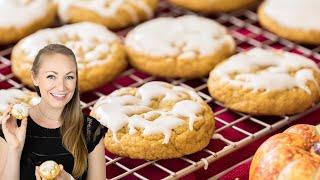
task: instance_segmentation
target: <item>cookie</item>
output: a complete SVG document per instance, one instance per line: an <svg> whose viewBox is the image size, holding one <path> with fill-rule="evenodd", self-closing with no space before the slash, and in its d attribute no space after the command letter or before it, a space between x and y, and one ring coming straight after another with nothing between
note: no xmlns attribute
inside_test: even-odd
<svg viewBox="0 0 320 180"><path fill-rule="evenodd" d="M276 0L267 0L258 8L258 17L261 24L265 28L283 38L301 43L314 44L320 44L320 23L319 19L320 15L320 1L316 0L284 0L280 1Z"/></svg>
<svg viewBox="0 0 320 180"><path fill-rule="evenodd" d="M124 156L136 159L143 159L150 160L175 158L196 152L207 146L213 134L214 128L214 115L210 107L192 90L179 86L174 86L164 82L155 81L146 83L138 88L122 88L113 92L110 95L102 97L97 101L90 114L97 119L100 123L108 128L104 141L106 149L113 153Z"/></svg>
<svg viewBox="0 0 320 180"><path fill-rule="evenodd" d="M103 26L98 24L87 22L82 23L78 23L55 28L41 30L21 40L13 49L11 57L12 63L12 71L23 83L32 87L33 85L31 78L31 70L32 64L39 50L45 46L52 43L56 43L65 45L71 49L75 54L77 59L79 83L81 92L92 90L112 80L117 75L127 67L127 62L125 58L125 50L120 39L115 34L108 30Z"/></svg>
<svg viewBox="0 0 320 180"><path fill-rule="evenodd" d="M0 117L4 113L9 106L13 106L11 113L14 116L18 119L22 119L28 116L28 109L29 107L37 104L41 101L40 97L35 94L37 93L24 91L17 89L11 88L13 89L4 89L0 90Z"/></svg>
<svg viewBox="0 0 320 180"><path fill-rule="evenodd" d="M102 24L111 29L118 29L126 27L140 22L152 18L158 3L158 0L92 0L88 1L78 0L58 0L59 12L59 16L64 22L73 23L77 22L88 21L97 23Z"/></svg>
<svg viewBox="0 0 320 180"><path fill-rule="evenodd" d="M235 10L243 8L248 6L256 2L258 2L258 0L236 0L238 1L230 0L168 0L172 3L176 5L193 11L205 13L209 13L226 12Z"/></svg>
<svg viewBox="0 0 320 180"><path fill-rule="evenodd" d="M311 107L320 100L320 91L319 87L320 79L320 72L317 66L312 60L297 54L282 51L266 50L257 48L233 56L213 69L208 80L208 85L209 91L212 97L221 102L227 107L239 111L255 115L289 115L302 112Z"/></svg>
<svg viewBox="0 0 320 180"><path fill-rule="evenodd" d="M175 78L194 78L206 76L215 65L230 56L235 51L235 43L231 35L229 35L225 27L210 19L198 16L190 15L186 15L175 18L171 17L163 17L152 20L139 25L129 32L125 40L125 44L128 55L130 59L130 64L134 67L144 72L157 76Z"/></svg>
<svg viewBox="0 0 320 180"><path fill-rule="evenodd" d="M39 167L39 173L41 177L46 179L51 180L55 179L60 173L60 171L61 171L59 166L55 161L50 160L43 162Z"/></svg>
<svg viewBox="0 0 320 180"><path fill-rule="evenodd" d="M15 104L14 106L13 104L11 111L11 115L15 117L16 119L21 120L26 119L29 114L28 107L26 105L22 104Z"/></svg>
<svg viewBox="0 0 320 180"><path fill-rule="evenodd" d="M0 45L5 44L13 43L30 34L42 28L47 27L53 24L56 14L56 7L53 1L47 0L1 0L0 3Z"/></svg>

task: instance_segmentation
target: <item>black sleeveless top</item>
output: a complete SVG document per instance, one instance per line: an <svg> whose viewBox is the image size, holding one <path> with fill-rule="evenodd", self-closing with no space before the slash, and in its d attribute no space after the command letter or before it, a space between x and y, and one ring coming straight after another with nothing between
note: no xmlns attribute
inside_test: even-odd
<svg viewBox="0 0 320 180"><path fill-rule="evenodd" d="M21 157L20 166L20 178L24 180L36 180L35 173L35 166L39 166L43 162L47 160L53 160L60 164L64 165L64 170L71 174L73 169L74 163L74 159L71 153L65 149L62 143L62 137L60 132L60 128L52 129L45 128L39 125L32 120L29 115L28 120L25 143ZM88 153L92 152L101 139L104 135L107 129L98 122L97 120L90 116L84 115L84 124L83 131L85 136ZM87 175L87 171L78 179L85 180ZM0 126L0 136L4 139L4 135Z"/></svg>

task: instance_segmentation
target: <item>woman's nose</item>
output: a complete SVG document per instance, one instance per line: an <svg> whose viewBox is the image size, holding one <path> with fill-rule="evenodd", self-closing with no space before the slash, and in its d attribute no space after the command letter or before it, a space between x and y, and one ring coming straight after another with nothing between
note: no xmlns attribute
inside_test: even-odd
<svg viewBox="0 0 320 180"><path fill-rule="evenodd" d="M56 86L59 91L64 91L66 87L65 84L64 78L59 78L59 80L57 82Z"/></svg>

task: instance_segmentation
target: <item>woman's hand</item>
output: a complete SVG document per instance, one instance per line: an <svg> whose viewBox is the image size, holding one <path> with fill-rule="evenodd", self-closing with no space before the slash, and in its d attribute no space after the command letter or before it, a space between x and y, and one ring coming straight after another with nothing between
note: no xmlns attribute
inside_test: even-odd
<svg viewBox="0 0 320 180"><path fill-rule="evenodd" d="M11 106L7 108L7 109L3 114L1 118L2 130L9 149L17 152L21 155L24 145L26 136L27 120L28 119L25 119L21 120L21 124L19 128L17 124L17 119L12 116L11 116L10 112L12 108Z"/></svg>
<svg viewBox="0 0 320 180"><path fill-rule="evenodd" d="M59 164L60 169L60 173L56 178L55 180L71 180L73 179L71 175L63 169L63 165ZM39 171L39 166L36 166L35 174L36 178L36 180L48 180L46 179L41 177Z"/></svg>

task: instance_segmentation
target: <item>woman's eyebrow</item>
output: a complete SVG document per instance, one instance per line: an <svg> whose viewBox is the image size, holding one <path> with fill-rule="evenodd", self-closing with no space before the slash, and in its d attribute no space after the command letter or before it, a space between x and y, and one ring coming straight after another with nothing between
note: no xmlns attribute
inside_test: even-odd
<svg viewBox="0 0 320 180"><path fill-rule="evenodd" d="M44 73L50 73L51 72L55 74L59 74L57 72L53 71L47 71Z"/></svg>
<svg viewBox="0 0 320 180"><path fill-rule="evenodd" d="M69 71L71 72L66 73L66 75L70 74L71 73L76 73L73 71Z"/></svg>
<svg viewBox="0 0 320 180"><path fill-rule="evenodd" d="M44 73L51 73L58 74L58 72L52 71L47 71ZM76 73L73 71L71 71L65 74L67 75L71 73Z"/></svg>

